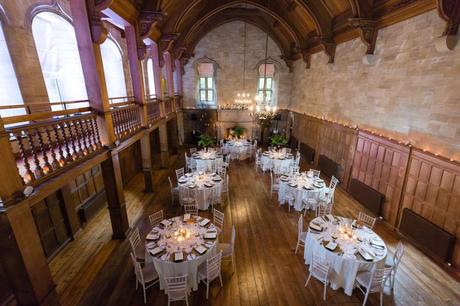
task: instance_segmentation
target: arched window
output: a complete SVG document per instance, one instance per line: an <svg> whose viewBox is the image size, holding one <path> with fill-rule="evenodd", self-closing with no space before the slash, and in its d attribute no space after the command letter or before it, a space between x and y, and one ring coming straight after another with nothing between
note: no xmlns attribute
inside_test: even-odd
<svg viewBox="0 0 460 306"><path fill-rule="evenodd" d="M122 97L126 97L127 95L126 87L123 64L122 54L117 44L109 37L101 46L101 52L102 58L107 89L109 98Z"/></svg>
<svg viewBox="0 0 460 306"><path fill-rule="evenodd" d="M153 65L153 61L150 57L147 61L147 74L149 91L149 95L152 96L156 95L155 81L154 76Z"/></svg>
<svg viewBox="0 0 460 306"><path fill-rule="evenodd" d="M275 82L274 78L275 70L275 65L272 63L261 63L258 68L258 84L257 91L258 103L263 105L276 106L276 98L274 94L275 92Z"/></svg>
<svg viewBox="0 0 460 306"><path fill-rule="evenodd" d="M23 104L23 101L14 69L9 52L7 46L6 41L1 23L0 24L0 106L14 105L18 105ZM22 107L18 109L8 109L0 110L0 115L3 117L21 115L26 113Z"/></svg>
<svg viewBox="0 0 460 306"><path fill-rule="evenodd" d="M215 81L214 77L215 71L214 63L210 62L202 62L197 64L198 78L198 98L199 104L208 105L215 105L216 101L215 88Z"/></svg>
<svg viewBox="0 0 460 306"><path fill-rule="evenodd" d="M166 65L165 63L161 69L161 84L163 92L163 97L169 97L169 83L167 79L167 70Z"/></svg>
<svg viewBox="0 0 460 306"><path fill-rule="evenodd" d="M32 23L32 31L46 87L50 102L86 100L87 96L83 73L74 29L71 23L57 14L50 12L42 12L35 16ZM70 106L73 107L79 107L78 103Z"/></svg>

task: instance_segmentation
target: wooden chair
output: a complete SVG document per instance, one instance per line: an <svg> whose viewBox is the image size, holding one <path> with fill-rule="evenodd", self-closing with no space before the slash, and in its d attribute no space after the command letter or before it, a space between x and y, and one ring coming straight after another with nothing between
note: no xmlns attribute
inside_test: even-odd
<svg viewBox="0 0 460 306"><path fill-rule="evenodd" d="M223 285L221 273L221 268L222 252L221 250L218 254L208 259L207 259L206 263L201 264L198 268L198 273L200 280L204 282L207 288L206 293L207 300L209 296L209 287L211 282L219 277L221 286L222 287Z"/></svg>
<svg viewBox="0 0 460 306"><path fill-rule="evenodd" d="M324 284L323 299L325 302L326 298L327 287L329 283L329 272L330 266L322 261L319 257L315 256L313 256L311 265L310 266L309 271L309 275L305 284L305 288L307 286L312 276L323 283Z"/></svg>
<svg viewBox="0 0 460 306"><path fill-rule="evenodd" d="M404 253L404 244L400 241L399 241L395 252L391 258L387 256L385 264L385 268L386 267L392 268L387 280L390 281L390 289L393 290L394 288L395 277L399 264Z"/></svg>
<svg viewBox="0 0 460 306"><path fill-rule="evenodd" d="M234 252L234 248L236 236L235 228L233 225L232 228L231 243L219 243L217 246L217 250L222 252L222 258L224 259L229 257L232 263L232 268L234 272L236 270L235 265Z"/></svg>
<svg viewBox="0 0 460 306"><path fill-rule="evenodd" d="M374 226L376 221L376 218L370 216L362 212L359 212L358 218L357 220L364 223L369 229L373 229Z"/></svg>
<svg viewBox="0 0 460 306"><path fill-rule="evenodd" d="M188 274L172 277L164 277L165 285L165 290L168 297L168 306L169 306L171 302L180 301L185 300L187 306L189 305L188 300L189 289L188 286Z"/></svg>
<svg viewBox="0 0 460 306"><path fill-rule="evenodd" d="M140 262L144 262L145 260L145 247L142 243L140 236L139 229L135 228L131 234L129 238L132 253L136 256L136 261Z"/></svg>
<svg viewBox="0 0 460 306"><path fill-rule="evenodd" d="M151 287L159 281L159 277L157 271L156 271L153 263L148 264L143 267L141 267L140 263L136 261L136 258L132 252L130 254L134 268L135 273L136 277L136 290L138 289L138 285L141 284L143 291L144 304L146 304L146 290Z"/></svg>
<svg viewBox="0 0 460 306"><path fill-rule="evenodd" d="M295 251L295 254L297 254L298 248L301 247L305 247L305 244L307 232L304 232L303 229L303 216L301 215L299 216L298 225L298 236L297 243Z"/></svg>
<svg viewBox="0 0 460 306"><path fill-rule="evenodd" d="M150 215L149 218L150 224L152 228L160 224L160 222L164 219L163 210L160 210Z"/></svg>
<svg viewBox="0 0 460 306"><path fill-rule="evenodd" d="M219 234L223 232L224 220L224 213L216 209L213 209L213 223L216 227L218 230Z"/></svg>
<svg viewBox="0 0 460 306"><path fill-rule="evenodd" d="M366 304L368 297L370 293L380 293L380 305L383 306L383 301L384 285L388 276L391 272L392 268L388 266L388 268L379 269L375 269L372 271L365 271L358 273L355 281L355 285L365 296L362 306Z"/></svg>

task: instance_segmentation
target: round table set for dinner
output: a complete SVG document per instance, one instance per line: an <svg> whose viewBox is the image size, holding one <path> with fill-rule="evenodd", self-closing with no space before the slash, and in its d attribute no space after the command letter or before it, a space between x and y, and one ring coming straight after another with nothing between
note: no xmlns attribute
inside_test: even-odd
<svg viewBox="0 0 460 306"><path fill-rule="evenodd" d="M185 214L185 215L163 220L160 224L152 229L146 238L146 263L153 262L156 270L160 277L160 288L164 289L163 278L180 275L188 273L189 281L193 290L197 290L199 281L197 272L198 266L209 258L216 254L216 247L218 239L217 230L209 219Z"/></svg>
<svg viewBox="0 0 460 306"><path fill-rule="evenodd" d="M310 199L312 198L317 201L308 202L310 206L306 208L315 210L319 199L324 197L329 190L324 181L318 177L314 177L311 172L305 172L301 173L292 173L288 175L284 175L280 176L278 196L279 203L286 203L289 196L294 197L294 207L296 211L301 211L304 207L302 201L305 199Z"/></svg>
<svg viewBox="0 0 460 306"><path fill-rule="evenodd" d="M286 153L285 150L277 150L273 151L267 151L263 153L261 157L262 167L263 171L272 170L276 173L283 173L289 171L289 167L293 160L293 155L290 153Z"/></svg>
<svg viewBox="0 0 460 306"><path fill-rule="evenodd" d="M216 173L205 172L201 171L197 171L192 173L187 173L183 176L178 179L179 193L179 197L181 198L183 193L190 195L192 195L199 210L207 210L210 204L216 202L220 202L220 198L221 196L223 179Z"/></svg>
<svg viewBox="0 0 460 306"><path fill-rule="evenodd" d="M223 162L223 155L214 150L200 150L200 151L193 153L192 156L193 159L196 163L196 169L199 171L208 171L212 172L221 167Z"/></svg>
<svg viewBox="0 0 460 306"><path fill-rule="evenodd" d="M229 140L224 144L223 149L224 153L226 153L230 155L232 159L237 159L242 160L246 159L250 157L252 152L252 148L251 141L249 140L240 139L238 140Z"/></svg>
<svg viewBox="0 0 460 306"><path fill-rule="evenodd" d="M357 221L333 215L327 215L322 217L317 217L310 222L305 241L305 245L304 258L307 265L311 264L313 256L316 256L331 266L329 278L333 289L343 288L346 295L351 295L353 290L357 274L361 271L368 271L374 268L381 268L384 266L387 253L386 243L373 231Z"/></svg>

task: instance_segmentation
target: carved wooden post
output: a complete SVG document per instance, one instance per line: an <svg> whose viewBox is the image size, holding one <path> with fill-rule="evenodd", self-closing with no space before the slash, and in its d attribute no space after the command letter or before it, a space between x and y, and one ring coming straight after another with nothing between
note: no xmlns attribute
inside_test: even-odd
<svg viewBox="0 0 460 306"><path fill-rule="evenodd" d="M124 239L129 228L129 225L123 188L121 170L118 151L111 151L111 158L104 161L101 165L105 189L108 202L108 206L110 215L114 239Z"/></svg>
<svg viewBox="0 0 460 306"><path fill-rule="evenodd" d="M165 121L160 123L159 128L160 145L161 157L161 164L162 168L167 168L169 165L169 156L168 139L167 126L167 122Z"/></svg>
<svg viewBox="0 0 460 306"><path fill-rule="evenodd" d="M174 77L175 83L174 90L175 95L183 96L182 95L183 90L182 77L182 70L181 63L179 59L175 59L174 62L175 69L174 72Z"/></svg>
<svg viewBox="0 0 460 306"><path fill-rule="evenodd" d="M112 116L111 114L100 49L100 44L107 38L107 30L102 23L100 13L96 11L95 7L86 6L86 0L72 0L70 3L80 57L82 65L88 97L90 101L90 106L98 113L97 122L101 136L102 144L106 146L112 146L116 140ZM123 184L122 180L119 160L117 151L111 151L111 157L102 163L102 171L113 232L113 238L117 239L121 239L125 238L125 234L129 227L123 191Z"/></svg>

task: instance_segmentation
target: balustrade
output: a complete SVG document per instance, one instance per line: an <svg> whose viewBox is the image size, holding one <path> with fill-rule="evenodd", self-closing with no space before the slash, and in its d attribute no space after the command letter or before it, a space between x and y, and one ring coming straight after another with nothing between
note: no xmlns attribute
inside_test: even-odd
<svg viewBox="0 0 460 306"><path fill-rule="evenodd" d="M147 116L149 123L153 123L154 121L162 119L161 118L161 114L160 105L159 101L155 98L150 98L146 99L147 103L146 102L147 112Z"/></svg>
<svg viewBox="0 0 460 306"><path fill-rule="evenodd" d="M98 150L102 147L96 120L96 115L92 113L82 114L77 114L65 116L67 117L54 118L39 122L17 125L10 125L5 127L5 131L10 135L10 143L17 162L18 171L25 184L35 185L51 174L73 163L85 158Z"/></svg>
<svg viewBox="0 0 460 306"><path fill-rule="evenodd" d="M138 130L142 127L139 110L139 105L130 103L132 104L124 105L120 106L119 104L112 109L111 111L113 122L113 126L116 139L120 140L129 136Z"/></svg>

